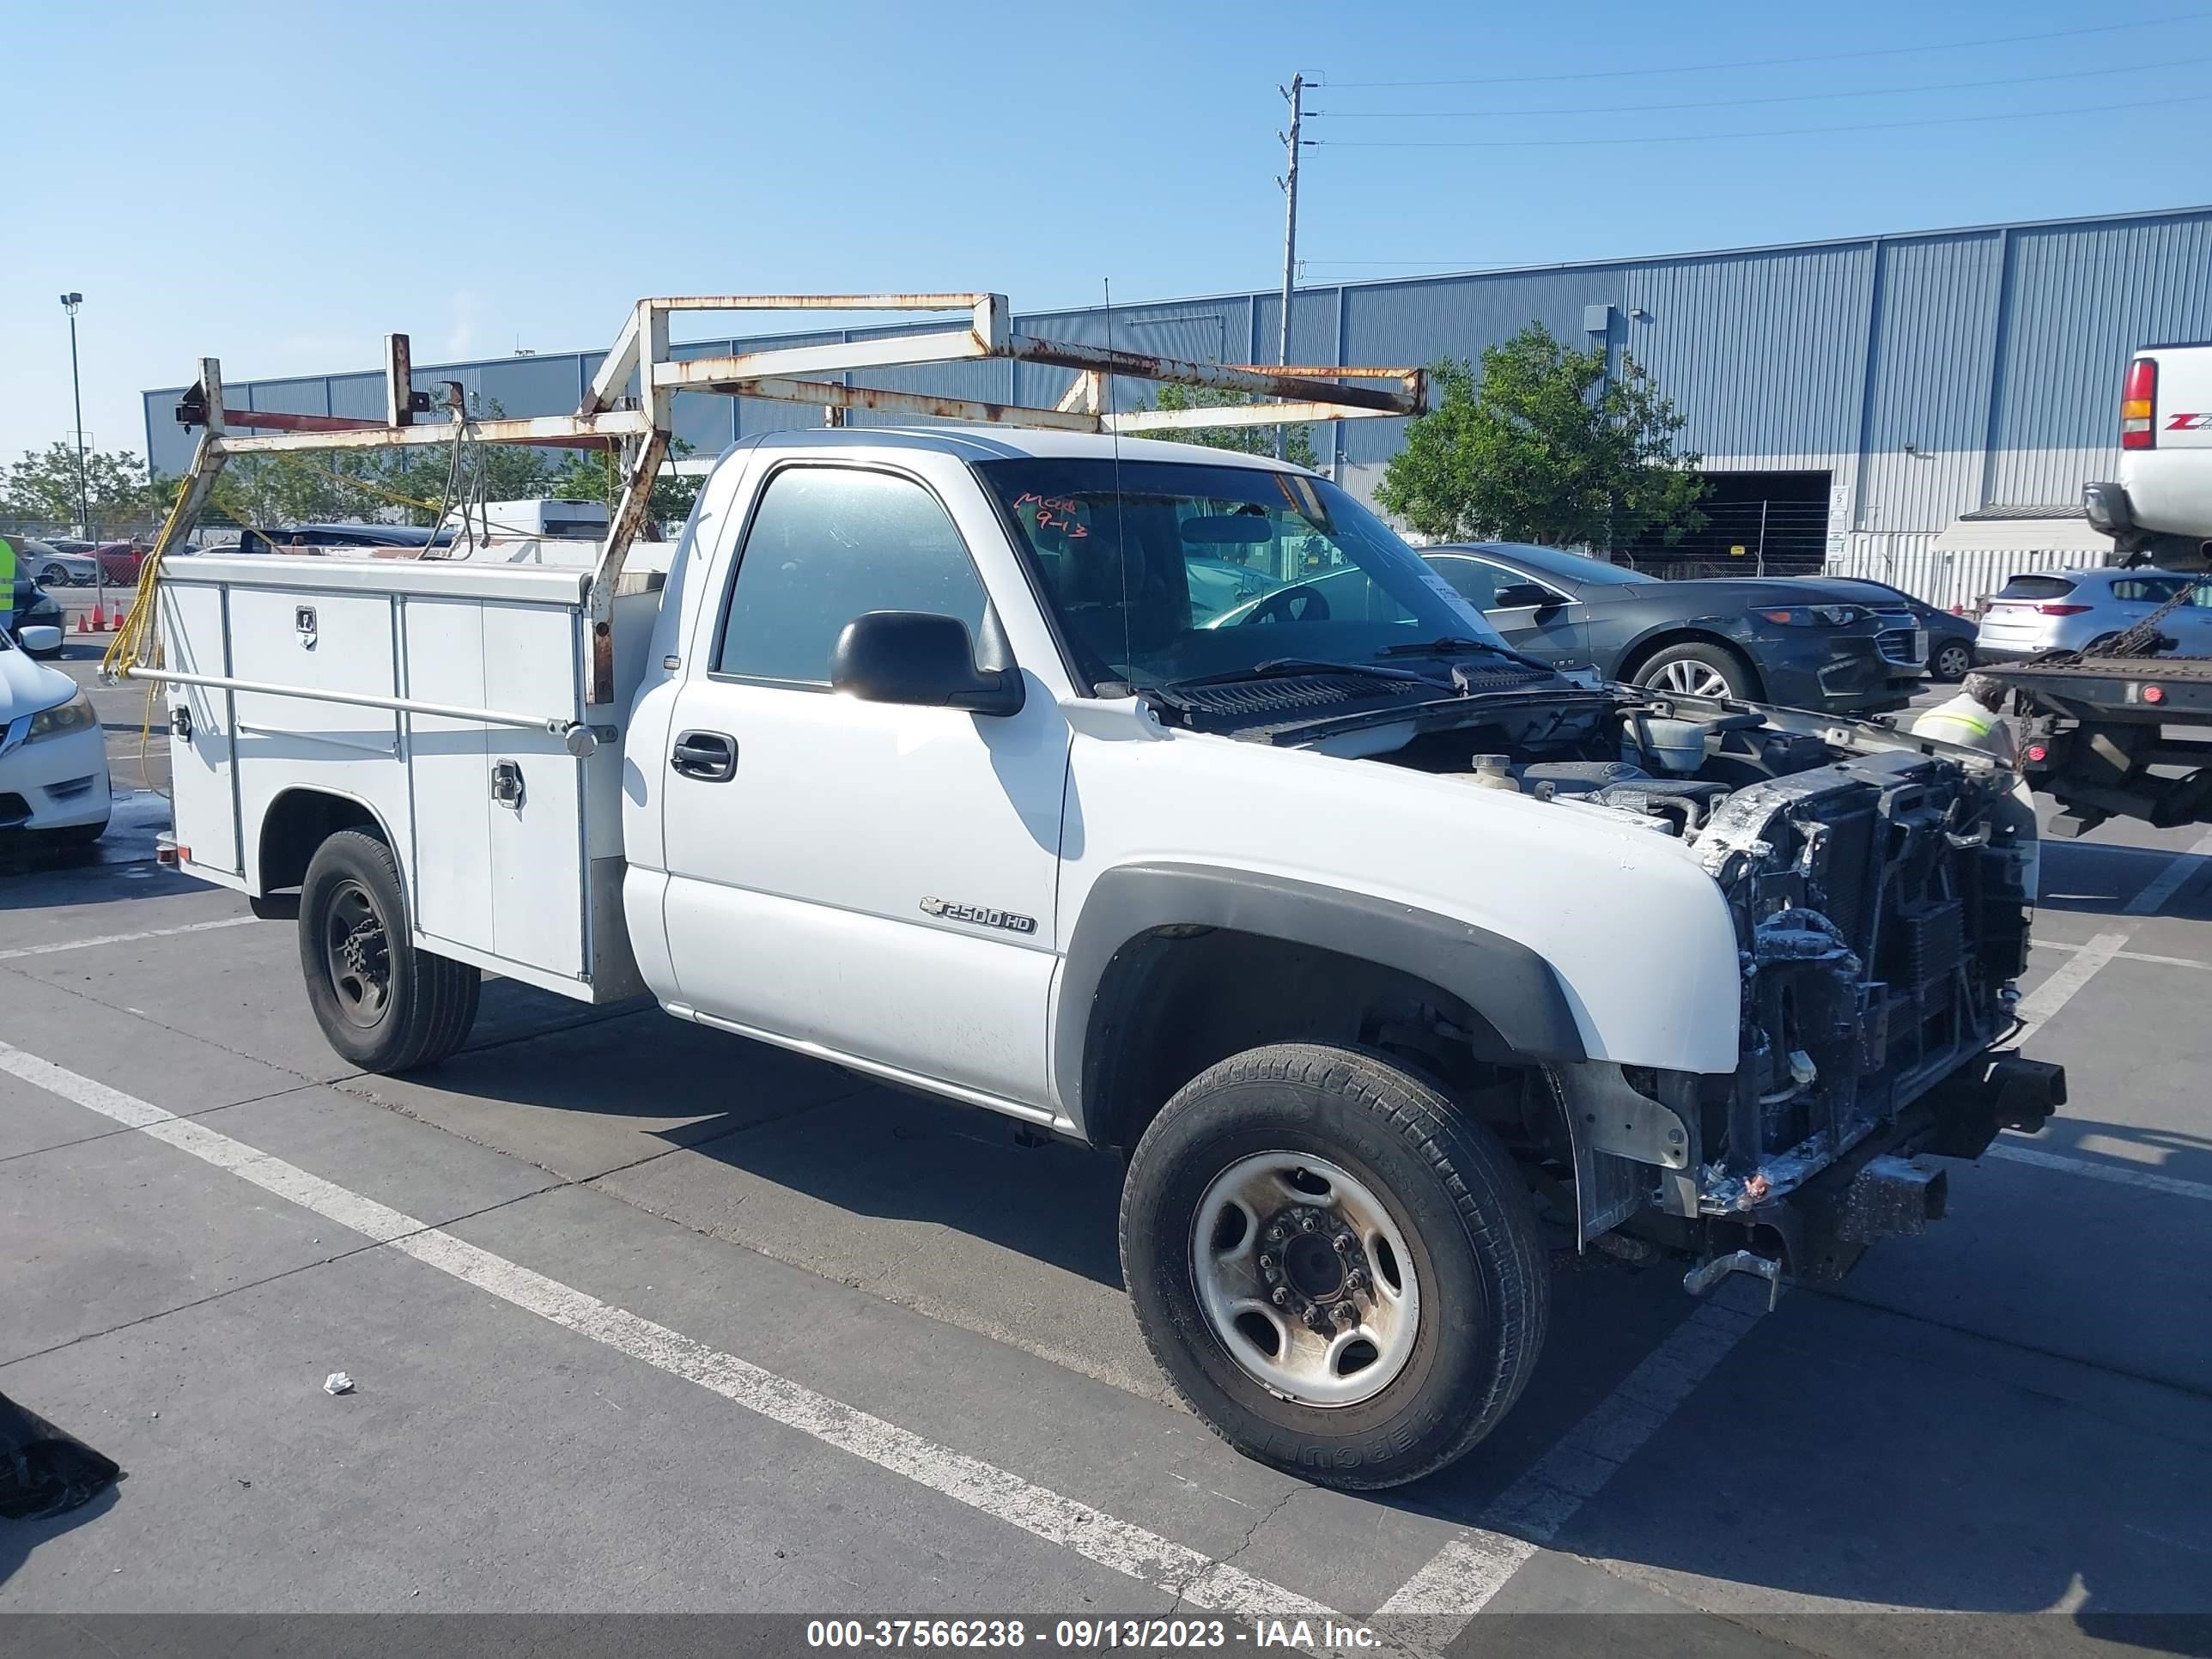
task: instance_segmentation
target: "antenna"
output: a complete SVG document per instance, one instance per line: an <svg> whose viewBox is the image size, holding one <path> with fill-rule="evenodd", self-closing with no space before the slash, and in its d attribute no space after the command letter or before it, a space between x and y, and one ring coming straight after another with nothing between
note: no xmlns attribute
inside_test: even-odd
<svg viewBox="0 0 2212 1659"><path fill-rule="evenodd" d="M1127 538L1117 424L1111 420L1113 398L1111 374L1101 373L1100 382L1112 449L1117 559L1121 588L1125 670L1133 670L1133 649L1128 576L1128 544ZM1113 350L1113 313L1109 277L1103 278L1106 345L1109 356Z"/></svg>

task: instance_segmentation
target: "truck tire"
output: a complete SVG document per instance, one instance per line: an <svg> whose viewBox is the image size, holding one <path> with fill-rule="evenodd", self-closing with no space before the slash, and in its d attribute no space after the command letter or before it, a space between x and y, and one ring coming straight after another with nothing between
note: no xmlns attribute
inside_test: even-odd
<svg viewBox="0 0 2212 1659"><path fill-rule="evenodd" d="M1374 1054L1334 1046L1287 1044L1255 1048L1218 1064L1177 1092L1148 1127L1131 1156L1119 1230L1124 1276L1150 1350L1193 1411L1243 1455L1323 1484L1358 1491L1398 1486L1442 1468L1473 1448L1510 1409L1535 1364L1548 1316L1549 1274L1527 1187L1498 1142L1426 1083Z"/></svg>
<svg viewBox="0 0 2212 1659"><path fill-rule="evenodd" d="M404 895L395 858L384 841L359 830L343 830L325 839L308 864L297 913L301 963L312 1009L328 1042L341 1056L365 1071L389 1074L434 1064L452 1054L465 1040L477 1012L481 978L476 967L416 949L410 941Z"/></svg>
<svg viewBox="0 0 2212 1659"><path fill-rule="evenodd" d="M1633 677L1635 684L1687 695L1747 700L1758 696L1758 678L1747 661L1727 647L1705 641L1686 641L1661 649L1638 666Z"/></svg>

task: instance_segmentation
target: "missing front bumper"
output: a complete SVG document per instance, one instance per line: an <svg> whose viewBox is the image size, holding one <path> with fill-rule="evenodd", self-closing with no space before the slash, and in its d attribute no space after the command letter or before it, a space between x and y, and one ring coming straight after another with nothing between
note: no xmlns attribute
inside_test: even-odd
<svg viewBox="0 0 2212 1659"><path fill-rule="evenodd" d="M2035 1133L2067 1099L2063 1067L2006 1054L1970 1064L1927 1092L1893 1123L1859 1143L1842 1158L1786 1194L1709 1224L1705 1261L1685 1279L1686 1288L1701 1291L1732 1272L1753 1272L1771 1283L1782 1275L1802 1280L1834 1280L1847 1273L1871 1243L1881 1238L1919 1235L1948 1209L1948 1172L1923 1160L1923 1156L1977 1158L2002 1129Z"/></svg>

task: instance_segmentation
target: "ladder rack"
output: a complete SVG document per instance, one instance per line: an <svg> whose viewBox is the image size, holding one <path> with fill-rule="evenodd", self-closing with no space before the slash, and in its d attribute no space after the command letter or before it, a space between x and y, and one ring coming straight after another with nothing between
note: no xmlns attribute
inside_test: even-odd
<svg viewBox="0 0 2212 1659"><path fill-rule="evenodd" d="M612 449L621 454L623 484L590 587L591 703L613 701L612 605L628 551L646 519L652 486L670 450L676 392L714 393L820 405L836 424L851 410L1100 434L1413 416L1426 409L1425 372L1405 367L1266 367L1193 362L1015 333L1006 295L978 293L662 296L639 301L572 415L481 420L470 418L458 382L447 386L447 419L416 420L434 409L430 394L414 387L408 336L386 336L386 414L383 422L225 409L219 362L202 358L198 380L176 409L180 423L202 429L183 490L147 562L157 582L160 556L199 515L227 459L237 455L470 442ZM940 330L683 359L671 357L670 319L678 313L794 311L964 313L963 320ZM855 372L993 359L1033 362L1075 371L1074 384L1054 407L994 403L847 383ZM1116 377L1244 393L1263 402L1173 410L1114 410L1109 382ZM153 669L142 659L124 665L125 676Z"/></svg>

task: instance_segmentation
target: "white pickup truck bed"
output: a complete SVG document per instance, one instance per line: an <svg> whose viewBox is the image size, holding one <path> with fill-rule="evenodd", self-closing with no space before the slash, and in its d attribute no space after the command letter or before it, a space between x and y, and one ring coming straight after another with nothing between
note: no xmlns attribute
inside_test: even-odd
<svg viewBox="0 0 2212 1659"><path fill-rule="evenodd" d="M219 683L173 684L175 827L179 866L202 878L257 894L283 884L263 879L263 847L240 827L283 822L271 809L289 790L309 787L343 796L372 814L400 857L418 945L441 954L588 1001L617 1000L641 991L622 918L621 749L617 726L635 692L659 595L659 576L633 575L616 605L617 702L586 708L586 569L540 565L276 556L204 556L167 565L159 588L165 669ZM474 719L428 712L432 707L472 711Z"/></svg>

